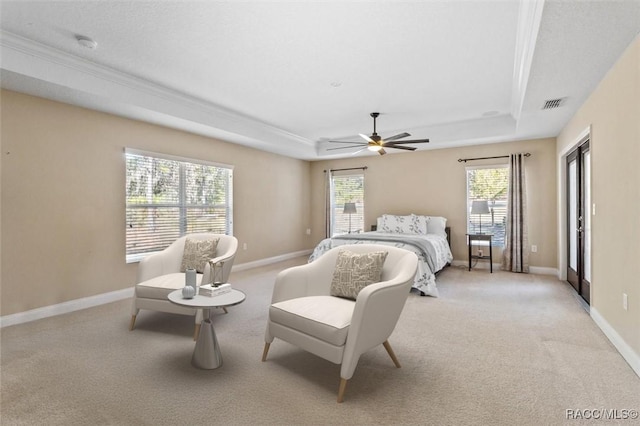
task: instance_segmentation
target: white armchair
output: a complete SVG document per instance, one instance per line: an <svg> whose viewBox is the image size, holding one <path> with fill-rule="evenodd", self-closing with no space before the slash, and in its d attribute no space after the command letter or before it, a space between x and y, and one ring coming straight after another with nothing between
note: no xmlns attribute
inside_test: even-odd
<svg viewBox="0 0 640 426"><path fill-rule="evenodd" d="M282 271L276 278L265 336L265 344L262 361L266 360L270 345L276 337L341 366L338 402L342 402L347 382L353 375L361 354L382 343L396 366L400 365L387 339L393 331L406 301L417 270L418 259L414 253L399 248L366 244L340 246L330 250L314 262ZM338 253L342 248L357 253L380 251L388 252L383 268L380 282L368 285L359 292L355 301L329 295Z"/></svg>
<svg viewBox="0 0 640 426"><path fill-rule="evenodd" d="M133 330L139 310L144 309L188 315L195 315L195 324L194 339L197 338L202 318L202 309L182 307L168 301L168 294L175 290L180 289L185 286L185 272L180 272L186 238L201 240L219 238L216 250L216 257L209 261L214 263L223 262L222 273L222 282L227 282L237 250L238 242L235 237L221 234L203 233L194 233L180 238L173 243L163 251L149 256L143 259L138 266L137 282L132 302L130 330ZM207 265L203 274L197 274L197 284L210 282L211 273L209 265Z"/></svg>

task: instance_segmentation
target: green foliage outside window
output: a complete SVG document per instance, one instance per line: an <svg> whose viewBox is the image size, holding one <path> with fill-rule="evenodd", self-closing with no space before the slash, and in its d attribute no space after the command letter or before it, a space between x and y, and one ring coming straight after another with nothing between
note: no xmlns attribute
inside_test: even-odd
<svg viewBox="0 0 640 426"><path fill-rule="evenodd" d="M509 168L505 166L498 167L471 169L467 169L467 203L468 223L467 232L472 233L476 233L480 232L493 235L492 241L495 246L504 246L506 222ZM490 212L489 214L480 215L470 214L471 205L474 200L487 200Z"/></svg>
<svg viewBox="0 0 640 426"><path fill-rule="evenodd" d="M353 174L349 175L332 176L332 216L331 220L332 224L332 235L353 232L361 232L365 231L364 226L364 174ZM343 213L345 203L356 203L356 213L350 215Z"/></svg>
<svg viewBox="0 0 640 426"><path fill-rule="evenodd" d="M473 200L487 200L494 203L498 200L506 200L507 196L508 182L508 168L492 168L490 169L477 169L468 171L468 182L469 198Z"/></svg>
<svg viewBox="0 0 640 426"><path fill-rule="evenodd" d="M139 255L161 250L180 236L195 232L231 233L232 172L230 168L200 163L163 158L131 152L126 152L126 252L128 259L137 259Z"/></svg>

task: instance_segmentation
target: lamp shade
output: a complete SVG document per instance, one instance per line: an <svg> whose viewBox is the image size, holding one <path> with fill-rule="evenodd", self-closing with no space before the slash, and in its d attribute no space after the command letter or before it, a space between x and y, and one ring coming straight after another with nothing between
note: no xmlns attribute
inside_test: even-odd
<svg viewBox="0 0 640 426"><path fill-rule="evenodd" d="M354 203L345 203L344 205L344 209L343 213L346 214L353 214L357 213L356 208L356 204Z"/></svg>
<svg viewBox="0 0 640 426"><path fill-rule="evenodd" d="M490 212L487 200L474 200L473 202L472 200L471 214L486 214L490 213Z"/></svg>

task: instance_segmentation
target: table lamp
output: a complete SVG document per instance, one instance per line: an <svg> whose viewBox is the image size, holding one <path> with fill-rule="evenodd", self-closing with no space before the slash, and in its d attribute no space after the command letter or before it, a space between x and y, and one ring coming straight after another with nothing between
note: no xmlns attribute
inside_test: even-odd
<svg viewBox="0 0 640 426"><path fill-rule="evenodd" d="M487 200L474 200L473 202L472 200L471 214L476 214L480 215L480 227L479 234L483 234L482 229L482 214L489 214L490 212Z"/></svg>
<svg viewBox="0 0 640 426"><path fill-rule="evenodd" d="M344 204L344 208L343 213L349 215L349 230L348 232L350 235L351 231L351 215L355 213L357 213L356 208L356 204L351 202Z"/></svg>

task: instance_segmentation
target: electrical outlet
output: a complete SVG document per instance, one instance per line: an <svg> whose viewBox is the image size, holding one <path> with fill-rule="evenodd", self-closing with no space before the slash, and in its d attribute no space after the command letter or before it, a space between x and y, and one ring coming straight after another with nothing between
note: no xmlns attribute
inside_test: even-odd
<svg viewBox="0 0 640 426"><path fill-rule="evenodd" d="M311 235L311 230L312 229L308 228L306 230L306 235Z"/></svg>
<svg viewBox="0 0 640 426"><path fill-rule="evenodd" d="M625 311L628 310L628 297L626 293L624 293L622 294L623 298L623 308Z"/></svg>
<svg viewBox="0 0 640 426"><path fill-rule="evenodd" d="M243 243L243 250L247 250L247 243Z"/></svg>
<svg viewBox="0 0 640 426"><path fill-rule="evenodd" d="M596 205L594 202L592 205L592 215L595 216L596 214Z"/></svg>
<svg viewBox="0 0 640 426"><path fill-rule="evenodd" d="M536 253L538 250L537 245L532 245L531 248L531 252Z"/></svg>
<svg viewBox="0 0 640 426"><path fill-rule="evenodd" d="M484 250L480 249L478 251L478 256L481 257L483 256L483 251Z"/></svg>

